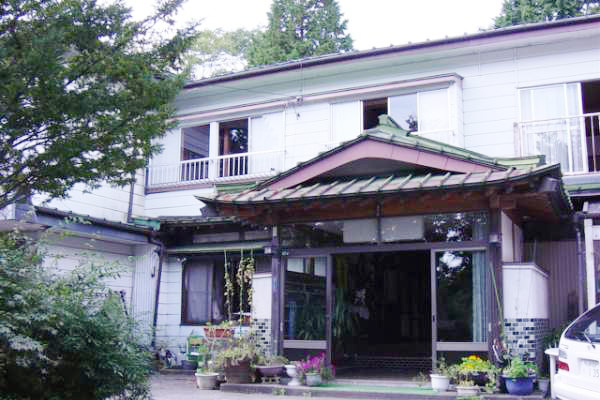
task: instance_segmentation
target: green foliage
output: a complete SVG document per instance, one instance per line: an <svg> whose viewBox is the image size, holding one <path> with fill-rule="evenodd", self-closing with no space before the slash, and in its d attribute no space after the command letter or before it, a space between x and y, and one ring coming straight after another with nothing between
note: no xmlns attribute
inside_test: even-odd
<svg viewBox="0 0 600 400"><path fill-rule="evenodd" d="M223 350L218 353L214 359L214 368L221 369L230 366L238 365L242 362L249 362L252 364L256 364L259 360L261 353L256 343L255 338L249 334L236 338L229 338L228 342Z"/></svg>
<svg viewBox="0 0 600 400"><path fill-rule="evenodd" d="M248 50L247 58L250 66L256 66L320 55L353 50L352 38L346 33L347 25L347 20L342 20L342 15L336 0L273 0L268 17L269 21L266 31L256 33Z"/></svg>
<svg viewBox="0 0 600 400"><path fill-rule="evenodd" d="M34 193L44 193L52 197L63 197L74 184L82 182L94 188L103 180L120 185L130 182L135 171L145 166L147 158L160 148L150 142L165 133L172 125L169 119L173 114L172 101L182 86L186 75L182 67L182 56L194 39L194 25L167 36L164 25L173 23L172 16L183 0L162 0L153 15L142 21L132 21L129 9L120 2L99 2L91 0L6 0L0 4L0 162L0 208Z"/></svg>
<svg viewBox="0 0 600 400"><path fill-rule="evenodd" d="M105 278L115 277L119 271L118 266L97 264L93 262L75 268L72 273L58 276L50 274L42 265L43 255L34 244L25 238L5 234L0 236L0 393L13 399L105 399L109 397L135 399L147 397L147 383L151 362L150 354L139 346L138 333L134 323L127 315L118 295L112 294L102 282Z"/></svg>
<svg viewBox="0 0 600 400"><path fill-rule="evenodd" d="M592 0L505 0L503 4L501 14L494 19L494 28L498 28L528 23L550 21L579 16L595 14L600 12L600 2Z"/></svg>
<svg viewBox="0 0 600 400"><path fill-rule="evenodd" d="M216 30L204 30L200 31L187 56L187 62L193 74L196 79L224 74L237 71L245 68L247 64L246 57L254 35L260 33L256 30L252 31L241 29L233 31L225 31L218 29Z"/></svg>
<svg viewBox="0 0 600 400"><path fill-rule="evenodd" d="M524 362L520 357L513 357L510 362L509 366L504 369L503 373L505 377L514 379L517 378L525 378L537 374L537 367L533 364L528 362Z"/></svg>

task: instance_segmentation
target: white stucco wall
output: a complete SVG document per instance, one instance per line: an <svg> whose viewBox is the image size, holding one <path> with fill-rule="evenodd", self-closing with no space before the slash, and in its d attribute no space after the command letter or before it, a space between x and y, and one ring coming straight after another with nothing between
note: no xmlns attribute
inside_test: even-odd
<svg viewBox="0 0 600 400"><path fill-rule="evenodd" d="M271 274L255 274L252 285L253 289L253 318L258 319L271 319L272 289L272 278Z"/></svg>
<svg viewBox="0 0 600 400"><path fill-rule="evenodd" d="M503 268L503 299L504 319L526 318L533 319L545 319L549 318L549 297L548 274L539 267L533 263L504 263Z"/></svg>

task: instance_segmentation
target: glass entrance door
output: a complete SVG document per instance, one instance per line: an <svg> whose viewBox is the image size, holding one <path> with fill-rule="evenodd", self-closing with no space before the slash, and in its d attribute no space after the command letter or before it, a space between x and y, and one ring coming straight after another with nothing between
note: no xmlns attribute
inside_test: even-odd
<svg viewBox="0 0 600 400"><path fill-rule="evenodd" d="M283 287L284 291L283 314L283 351L285 356L291 360L297 360L324 352L328 361L330 358L329 347L331 331L330 322L330 295L331 289L330 256L309 256L297 257L289 256L287 260Z"/></svg>
<svg viewBox="0 0 600 400"><path fill-rule="evenodd" d="M486 251L482 249L466 250L448 250L432 250L432 326L433 360L435 364L437 352L484 352L488 350L488 332L489 310L488 303L489 281Z"/></svg>

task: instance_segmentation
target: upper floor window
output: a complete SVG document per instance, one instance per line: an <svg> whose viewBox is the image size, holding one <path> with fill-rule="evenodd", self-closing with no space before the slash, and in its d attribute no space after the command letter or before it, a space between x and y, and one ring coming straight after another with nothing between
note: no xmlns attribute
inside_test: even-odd
<svg viewBox="0 0 600 400"><path fill-rule="evenodd" d="M201 126L191 127L182 129L182 138L181 159L182 161L191 160L209 157L209 149L210 125L203 125Z"/></svg>
<svg viewBox="0 0 600 400"><path fill-rule="evenodd" d="M368 129L374 127L378 124L378 116L382 114L388 114L404 129L410 132L428 132L449 129L450 121L448 89L440 89L438 90L423 91L384 98L368 100L363 101L363 128Z"/></svg>
<svg viewBox="0 0 600 400"><path fill-rule="evenodd" d="M521 89L520 94L521 122L518 124L521 144L521 151L523 155L545 155L547 164L561 163L563 172L570 173L593 171L600 171L600 130L598 118L600 114L600 81L559 84Z"/></svg>
<svg viewBox="0 0 600 400"><path fill-rule="evenodd" d="M233 121L221 122L219 125L219 155L237 154L246 153L248 152L248 119L242 119Z"/></svg>

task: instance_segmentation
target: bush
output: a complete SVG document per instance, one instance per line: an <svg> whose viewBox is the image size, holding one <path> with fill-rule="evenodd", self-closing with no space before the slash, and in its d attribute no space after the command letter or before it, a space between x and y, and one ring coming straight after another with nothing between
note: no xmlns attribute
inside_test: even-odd
<svg viewBox="0 0 600 400"><path fill-rule="evenodd" d="M0 393L7 399L105 399L111 397L134 399L147 397L151 358L149 352L139 346L139 334L134 322L126 313L118 295L112 293L103 283L104 279L116 276L120 270L114 265L97 263L90 261L67 274L57 275L42 267L43 255L34 241L11 234L1 234L0 239Z"/></svg>

